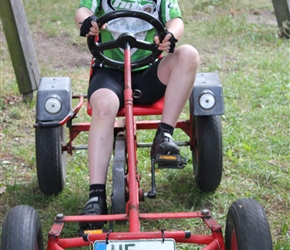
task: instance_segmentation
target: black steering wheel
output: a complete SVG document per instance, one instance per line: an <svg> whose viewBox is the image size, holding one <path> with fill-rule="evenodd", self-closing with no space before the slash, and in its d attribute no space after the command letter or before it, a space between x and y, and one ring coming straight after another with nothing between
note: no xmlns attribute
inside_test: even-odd
<svg viewBox="0 0 290 250"><path fill-rule="evenodd" d="M98 61L106 65L116 68L120 69L124 67L124 62L120 61L114 60L104 55L103 51L112 49L119 48L125 49L128 43L132 49L133 48L142 49L148 51L152 53L145 57L135 61L131 62L131 68L136 68L144 66L149 64L153 62L161 55L162 51L158 50L158 46L154 42L150 43L145 41L136 39L132 33L126 32L120 35L116 40L105 42L95 42L95 36L88 36L87 41L88 46L91 53ZM112 20L123 17L131 17L138 18L147 22L151 24L156 31L161 41L163 40L166 34L166 29L162 23L153 16L145 12L140 11L124 10L116 10L105 14L98 19L97 23L100 28L106 23Z"/></svg>

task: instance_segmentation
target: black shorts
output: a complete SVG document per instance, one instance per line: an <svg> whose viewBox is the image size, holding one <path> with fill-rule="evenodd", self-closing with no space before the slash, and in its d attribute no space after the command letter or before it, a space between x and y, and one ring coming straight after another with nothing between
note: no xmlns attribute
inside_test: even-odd
<svg viewBox="0 0 290 250"><path fill-rule="evenodd" d="M145 105L151 104L155 102L164 96L166 85L160 82L157 75L157 69L159 64L161 60L158 60L149 67L144 70L132 72L132 88L134 94L140 98L134 98L134 104ZM116 93L120 101L120 110L124 105L124 72L122 71L110 68L95 68L93 72L89 86L88 91L88 99L90 99L91 95L97 90L101 88L106 88L111 90Z"/></svg>

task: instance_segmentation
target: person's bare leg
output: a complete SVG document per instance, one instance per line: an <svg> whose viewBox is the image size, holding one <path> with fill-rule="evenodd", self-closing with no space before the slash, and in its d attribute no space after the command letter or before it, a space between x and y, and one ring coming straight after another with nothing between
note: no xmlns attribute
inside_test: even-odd
<svg viewBox="0 0 290 250"><path fill-rule="evenodd" d="M160 123L151 148L151 159L155 159L158 154L180 154L178 146L174 141L172 137L173 131L179 117L191 93L199 64L199 56L197 51L192 46L184 45L175 49L174 54L169 54L163 58L158 67L158 76L160 81L167 86L165 93L164 106Z"/></svg>
<svg viewBox="0 0 290 250"><path fill-rule="evenodd" d="M160 63L158 70L158 76L161 82L167 85L165 96L164 107L161 121L174 127L187 101L192 90L196 75L199 64L199 55L196 49L191 46L187 45L183 45L175 49L174 53L168 55L164 57Z"/></svg>
<svg viewBox="0 0 290 250"><path fill-rule="evenodd" d="M108 89L99 89L93 93L90 99L90 104L92 108L92 119L89 133L88 152L90 176L90 185L89 200L85 205L81 214L108 214L106 199L106 180L109 163L113 147L113 135L115 118L119 107L119 100L115 93ZM101 221L99 222L80 222L79 224L81 229L98 229L102 228L105 222Z"/></svg>
<svg viewBox="0 0 290 250"><path fill-rule="evenodd" d="M89 165L90 175L90 184L105 184L106 180L108 167L112 152L113 146L113 131L115 119L119 108L119 100L115 93L110 90L106 89L100 89L93 93L90 99L90 104L92 108L92 117L90 129L89 133L88 152Z"/></svg>

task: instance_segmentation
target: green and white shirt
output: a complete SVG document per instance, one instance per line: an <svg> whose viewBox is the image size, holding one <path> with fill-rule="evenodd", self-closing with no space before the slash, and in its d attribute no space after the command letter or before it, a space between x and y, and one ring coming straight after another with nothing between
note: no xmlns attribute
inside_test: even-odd
<svg viewBox="0 0 290 250"><path fill-rule="evenodd" d="M181 18L181 12L178 4L178 0L81 0L79 7L85 7L91 10L97 17L101 17L102 15L111 11L125 9L143 11L147 12L154 16L155 18L160 20L165 25L170 20L174 18ZM102 42L110 41L117 38L122 32L130 32L134 34L137 39L153 42L153 38L155 31L151 25L145 21L135 18L121 18L110 21L106 30L101 30L100 38ZM107 50L104 54L108 57L119 61L123 61L123 53L122 49L115 49L111 50ZM144 50L131 49L132 61L134 61L144 57ZM149 51L145 53L149 53Z"/></svg>

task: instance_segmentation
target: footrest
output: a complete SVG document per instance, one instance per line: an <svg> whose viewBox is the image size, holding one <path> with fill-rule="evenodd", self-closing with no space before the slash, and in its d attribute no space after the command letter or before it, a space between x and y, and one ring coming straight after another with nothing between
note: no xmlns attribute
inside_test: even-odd
<svg viewBox="0 0 290 250"><path fill-rule="evenodd" d="M179 169L183 169L186 165L187 163L187 159L184 157L180 155L164 155L158 154L156 157L155 163L158 164L158 168L168 168Z"/></svg>

